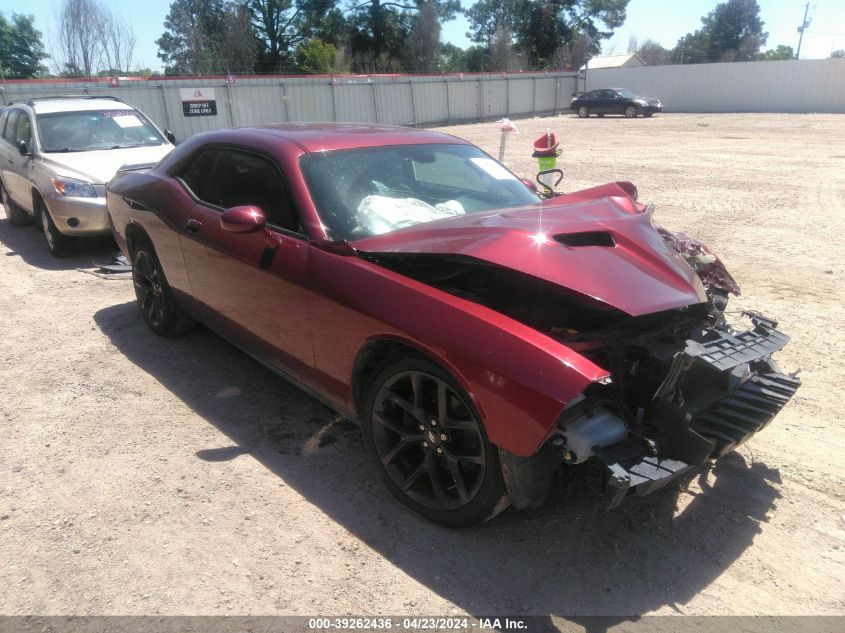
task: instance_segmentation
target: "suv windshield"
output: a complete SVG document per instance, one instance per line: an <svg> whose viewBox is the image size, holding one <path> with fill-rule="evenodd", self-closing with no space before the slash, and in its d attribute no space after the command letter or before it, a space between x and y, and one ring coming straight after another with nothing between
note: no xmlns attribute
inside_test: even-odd
<svg viewBox="0 0 845 633"><path fill-rule="evenodd" d="M152 124L138 110L104 110L82 111L36 114L36 118L41 147L44 152L86 151L144 146L161 146L165 141Z"/></svg>
<svg viewBox="0 0 845 633"><path fill-rule="evenodd" d="M395 146L311 153L301 157L301 167L323 223L332 239L356 239L389 232L418 224L463 214L527 204L536 204L540 199L524 183L478 148L470 145L435 144Z"/></svg>

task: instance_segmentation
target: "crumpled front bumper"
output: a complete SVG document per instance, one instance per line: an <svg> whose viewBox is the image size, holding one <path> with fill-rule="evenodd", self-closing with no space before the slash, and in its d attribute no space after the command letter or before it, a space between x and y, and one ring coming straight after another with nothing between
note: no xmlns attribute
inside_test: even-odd
<svg viewBox="0 0 845 633"><path fill-rule="evenodd" d="M604 464L604 481L608 507L613 507L629 494L644 495L664 486L692 468L710 459L717 459L746 441L769 424L796 392L801 383L796 376L783 373L771 358L771 354L783 348L790 338L776 329L777 323L755 312L746 312L754 326L752 330L741 332L714 329L704 341L687 341L684 352L676 356L669 373L655 396L655 405L648 423L658 431L648 438L632 434L619 443L593 449L595 457Z"/></svg>

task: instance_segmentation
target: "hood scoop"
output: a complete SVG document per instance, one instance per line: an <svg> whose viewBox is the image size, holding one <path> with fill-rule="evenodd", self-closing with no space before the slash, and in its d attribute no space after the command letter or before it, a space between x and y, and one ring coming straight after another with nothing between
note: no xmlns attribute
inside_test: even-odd
<svg viewBox="0 0 845 633"><path fill-rule="evenodd" d="M590 246L615 247L616 243L612 234L606 231L589 231L585 232L567 233L558 234L553 237L554 240L568 247L583 247Z"/></svg>

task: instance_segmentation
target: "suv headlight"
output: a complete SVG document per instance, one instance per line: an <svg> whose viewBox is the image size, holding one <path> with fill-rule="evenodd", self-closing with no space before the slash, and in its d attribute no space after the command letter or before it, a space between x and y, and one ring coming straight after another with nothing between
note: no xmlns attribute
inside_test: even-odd
<svg viewBox="0 0 845 633"><path fill-rule="evenodd" d="M61 195L69 197L96 198L97 194L91 183L75 179L63 177L52 177L51 182L56 192Z"/></svg>

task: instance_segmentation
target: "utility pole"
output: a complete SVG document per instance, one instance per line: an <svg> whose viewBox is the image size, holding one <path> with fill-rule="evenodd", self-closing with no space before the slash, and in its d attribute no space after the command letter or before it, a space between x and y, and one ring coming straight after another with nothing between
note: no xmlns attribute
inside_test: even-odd
<svg viewBox="0 0 845 633"><path fill-rule="evenodd" d="M809 8L809 2L807 2L805 6L805 11L801 26L797 29L800 34L799 41L795 58L799 60L800 52L805 28L811 23L807 19L808 12Z"/></svg>

